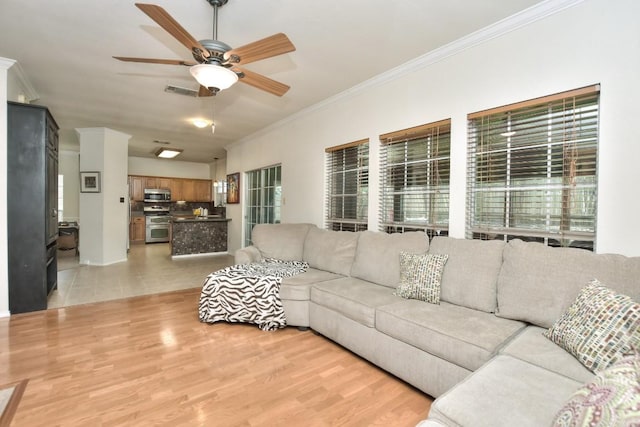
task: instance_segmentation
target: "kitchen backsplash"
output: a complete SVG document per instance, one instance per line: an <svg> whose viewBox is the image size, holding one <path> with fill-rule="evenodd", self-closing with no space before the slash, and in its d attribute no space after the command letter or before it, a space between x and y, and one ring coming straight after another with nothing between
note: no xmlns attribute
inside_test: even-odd
<svg viewBox="0 0 640 427"><path fill-rule="evenodd" d="M171 213L176 213L187 214L198 208L207 208L210 215L219 215L226 216L226 207L214 207L212 202L186 202L182 203L172 202L168 205ZM132 215L143 215L144 202L136 201L131 201L131 209Z"/></svg>

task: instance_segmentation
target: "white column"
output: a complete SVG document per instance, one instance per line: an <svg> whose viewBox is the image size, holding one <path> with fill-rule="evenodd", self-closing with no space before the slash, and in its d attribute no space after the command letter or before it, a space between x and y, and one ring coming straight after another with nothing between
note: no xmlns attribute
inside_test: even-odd
<svg viewBox="0 0 640 427"><path fill-rule="evenodd" d="M127 254L129 197L127 183L128 161L128 142L131 136L108 128L84 128L76 129L80 142L80 175L84 172L99 172L99 192L82 192L82 180L80 184L79 212L80 240L79 238L80 263L90 265L107 265L127 260Z"/></svg>

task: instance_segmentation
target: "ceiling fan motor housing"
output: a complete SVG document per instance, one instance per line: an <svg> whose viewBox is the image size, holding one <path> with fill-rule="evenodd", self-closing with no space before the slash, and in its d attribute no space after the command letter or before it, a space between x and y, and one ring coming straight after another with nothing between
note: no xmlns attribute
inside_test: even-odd
<svg viewBox="0 0 640 427"><path fill-rule="evenodd" d="M215 62L220 64L225 62L224 55L226 52L232 49L229 45L223 42L216 40L212 40L201 40L199 41L202 46L207 49L210 55L205 58L202 53L194 49L193 53L194 59L200 63L208 63Z"/></svg>
<svg viewBox="0 0 640 427"><path fill-rule="evenodd" d="M207 1L211 6L218 7L225 6L223 5L227 4L228 0L207 0Z"/></svg>

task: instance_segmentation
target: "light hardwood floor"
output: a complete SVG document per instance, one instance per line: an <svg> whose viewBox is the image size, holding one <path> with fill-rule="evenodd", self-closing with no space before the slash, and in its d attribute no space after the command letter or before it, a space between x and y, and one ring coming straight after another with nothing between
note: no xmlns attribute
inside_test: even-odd
<svg viewBox="0 0 640 427"><path fill-rule="evenodd" d="M76 265L68 259L63 261L68 268L59 272L59 287L49 299L49 310L0 319L0 384L30 380L13 420L13 426L140 426L159 425L182 426L412 426L427 416L432 399L332 342L310 331L301 332L293 327L266 333L251 325L201 324L197 316L199 289L208 273L233 263L231 256L192 258L171 261L168 245L132 245L128 262L104 267Z"/></svg>
<svg viewBox="0 0 640 427"><path fill-rule="evenodd" d="M13 426L158 426L412 426L427 416L431 401L429 397L328 340L309 331L302 332L292 327L267 333L251 325L217 323L213 325L199 323L197 315L198 288L48 310L0 319L0 384L29 379L28 384L14 417Z"/></svg>

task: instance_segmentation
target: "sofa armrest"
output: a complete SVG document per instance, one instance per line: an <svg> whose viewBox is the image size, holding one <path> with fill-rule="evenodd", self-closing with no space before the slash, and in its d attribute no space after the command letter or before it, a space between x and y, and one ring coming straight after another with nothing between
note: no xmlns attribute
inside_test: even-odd
<svg viewBox="0 0 640 427"><path fill-rule="evenodd" d="M262 256L259 250L254 246L250 246L237 250L234 255L235 259L235 264L247 264L255 262L258 262L262 260Z"/></svg>

